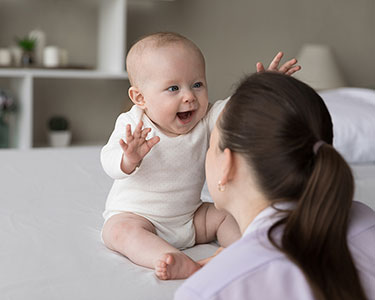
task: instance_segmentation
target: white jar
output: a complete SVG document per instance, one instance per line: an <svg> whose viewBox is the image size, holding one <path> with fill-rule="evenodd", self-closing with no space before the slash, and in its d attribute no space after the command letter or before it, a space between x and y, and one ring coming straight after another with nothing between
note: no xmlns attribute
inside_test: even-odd
<svg viewBox="0 0 375 300"><path fill-rule="evenodd" d="M48 46L44 48L43 59L43 64L45 67L49 67L53 68L54 67L58 67L60 64L60 51L58 47L54 46Z"/></svg>
<svg viewBox="0 0 375 300"><path fill-rule="evenodd" d="M22 54L23 52L21 48L17 46L12 46L10 49L11 54L12 58L12 62L13 66L19 67L21 64L22 58Z"/></svg>
<svg viewBox="0 0 375 300"><path fill-rule="evenodd" d="M0 48L0 66L10 66L11 64L11 53L9 49L5 48Z"/></svg>

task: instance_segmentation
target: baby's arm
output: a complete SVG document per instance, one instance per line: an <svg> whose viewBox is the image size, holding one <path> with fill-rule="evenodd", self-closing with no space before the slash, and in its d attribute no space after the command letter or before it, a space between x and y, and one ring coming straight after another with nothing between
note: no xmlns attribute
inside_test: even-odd
<svg viewBox="0 0 375 300"><path fill-rule="evenodd" d="M274 71L286 74L287 75L291 75L300 70L302 66L295 65L298 61L294 58L290 60L285 63L279 68L279 64L283 56L283 52L279 52L274 58L270 64L267 70L270 71ZM257 72L261 72L266 70L265 69L262 63L260 62L256 63Z"/></svg>
<svg viewBox="0 0 375 300"><path fill-rule="evenodd" d="M151 128L146 128L142 129L143 123L144 122L140 121L132 134L131 129L131 125L129 124L126 125L126 142L122 139L120 139L119 143L123 151L121 162L121 170L127 174L131 174L151 149L152 147L160 141L160 137L156 136L146 141L147 134L151 131Z"/></svg>

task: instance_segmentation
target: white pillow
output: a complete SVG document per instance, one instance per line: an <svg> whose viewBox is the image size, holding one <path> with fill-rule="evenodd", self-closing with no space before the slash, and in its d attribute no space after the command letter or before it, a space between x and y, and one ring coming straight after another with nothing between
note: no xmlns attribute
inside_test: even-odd
<svg viewBox="0 0 375 300"><path fill-rule="evenodd" d="M375 90L360 88L340 88L338 89L330 90L319 92L327 106L332 118L334 135L333 145L343 156L349 163L371 162L375 162Z"/></svg>

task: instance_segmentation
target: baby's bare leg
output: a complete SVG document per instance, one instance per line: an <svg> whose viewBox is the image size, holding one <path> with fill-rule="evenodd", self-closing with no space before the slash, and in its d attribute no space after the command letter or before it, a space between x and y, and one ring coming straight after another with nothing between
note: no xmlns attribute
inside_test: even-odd
<svg viewBox="0 0 375 300"><path fill-rule="evenodd" d="M125 212L112 216L105 224L103 230L103 238L105 245L109 248L122 254L127 257L133 262L139 265L150 268L154 268L155 261L163 254L167 252L179 251L173 247L156 235L155 229L151 222L145 218L129 212Z"/></svg>
<svg viewBox="0 0 375 300"><path fill-rule="evenodd" d="M186 278L196 271L200 266L183 253L156 235L155 229L151 222L141 216L127 212L112 216L105 224L103 230L103 238L105 245L109 248L122 254L127 257L133 262L142 266L154 269L157 276L161 279L169 279Z"/></svg>
<svg viewBox="0 0 375 300"><path fill-rule="evenodd" d="M233 243L241 237L241 234L237 223L232 216L225 212L216 209L213 203L203 203L200 208L196 212L194 218L194 223L196 235L196 244L205 243L211 242L217 239L219 243L222 247L226 247ZM222 251L222 248L219 248L214 255L205 259L198 261L199 266L203 266L208 263L211 259Z"/></svg>
<svg viewBox="0 0 375 300"><path fill-rule="evenodd" d="M228 246L241 237L241 234L237 223L233 217L224 211L220 211L216 209L213 203L203 203L200 208L196 212L194 218L194 223L196 235L196 244L212 242L217 239L219 243L223 248Z"/></svg>

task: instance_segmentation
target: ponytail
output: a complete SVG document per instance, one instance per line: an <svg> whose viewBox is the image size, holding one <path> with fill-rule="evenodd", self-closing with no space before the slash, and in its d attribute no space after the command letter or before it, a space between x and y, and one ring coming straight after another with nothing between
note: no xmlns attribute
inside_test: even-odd
<svg viewBox="0 0 375 300"><path fill-rule="evenodd" d="M316 299L336 300L354 299L358 300L366 299L354 264L347 243L348 220L354 192L354 182L350 168L338 152L331 145L323 144L317 152L312 173L295 209L285 218L271 227L268 233L269 240L301 268L309 283ZM280 247L272 238L272 231L281 224L285 225Z"/></svg>
<svg viewBox="0 0 375 300"><path fill-rule="evenodd" d="M285 212L285 217L274 224L268 231L268 237L273 245L286 254L303 272L316 298L326 300L365 299L365 295L360 283L359 277L349 250L347 242L348 221L354 192L354 183L350 168L338 152L331 146L333 138L332 121L326 105L318 94L310 87L292 77L270 72L261 72L245 78L227 104L217 124L219 131L219 148L222 152L226 148L242 155L252 170L259 188L276 209L274 203L282 201L296 202L295 210ZM276 239L275 228L283 227L283 234Z"/></svg>

